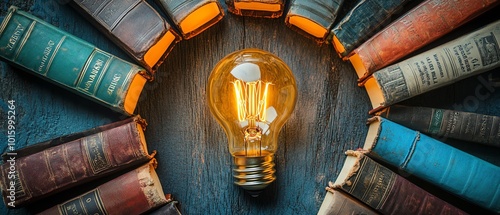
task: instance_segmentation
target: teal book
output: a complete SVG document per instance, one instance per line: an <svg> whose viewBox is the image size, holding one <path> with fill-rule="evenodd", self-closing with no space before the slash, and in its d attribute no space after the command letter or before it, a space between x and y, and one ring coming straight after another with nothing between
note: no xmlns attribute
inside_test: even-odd
<svg viewBox="0 0 500 215"><path fill-rule="evenodd" d="M405 5L409 3L412 0L362 0L350 10L347 15L342 18L331 30L328 39L334 46L337 52L341 58L346 57L350 52L381 30L393 20L393 19L398 18Z"/></svg>
<svg viewBox="0 0 500 215"><path fill-rule="evenodd" d="M0 58L5 61L21 69L65 88L79 95L97 102L119 112L132 115L135 109L139 97L146 82L146 69L121 59L111 54L99 49L93 45L50 24L26 12L19 10L16 6L11 6L0 27Z"/></svg>
<svg viewBox="0 0 500 215"><path fill-rule="evenodd" d="M369 129L363 149L368 151L368 155L376 159L398 168L423 180L435 185L472 203L496 213L500 213L500 167L490 163L416 131L403 126L381 117L376 116L370 119L370 124Z"/></svg>

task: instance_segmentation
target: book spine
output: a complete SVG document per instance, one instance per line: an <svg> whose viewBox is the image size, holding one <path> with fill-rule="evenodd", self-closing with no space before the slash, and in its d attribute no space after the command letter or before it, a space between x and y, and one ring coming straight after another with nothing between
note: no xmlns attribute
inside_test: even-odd
<svg viewBox="0 0 500 215"><path fill-rule="evenodd" d="M392 17L397 15L410 0L361 0L355 7L351 9L345 17L331 30L329 38L331 38L336 41L332 41L337 52L341 58L346 57L351 51L376 33L392 21Z"/></svg>
<svg viewBox="0 0 500 215"><path fill-rule="evenodd" d="M305 36L314 40L319 43L327 42L326 38L338 14L340 8L344 1L342 0L293 0L290 4L285 20L286 25L290 28Z"/></svg>
<svg viewBox="0 0 500 215"><path fill-rule="evenodd" d="M156 0L161 9L168 15L170 19L184 39L189 39L197 35L215 24L223 18L224 14L223 10L218 0L179 0L175 1L167 0Z"/></svg>
<svg viewBox="0 0 500 215"><path fill-rule="evenodd" d="M389 169L378 163L368 157L361 155L354 155L358 158L359 166L356 167L357 171L353 172L345 179L345 183L333 186L342 189L383 214L466 214L466 213L452 205L438 198L395 173Z"/></svg>
<svg viewBox="0 0 500 215"><path fill-rule="evenodd" d="M361 80L365 78L372 73L386 66L396 62L396 61L453 30L491 8L499 3L497 0L464 0L459 2L451 0L426 0L411 10L379 32L357 48L348 56L353 65L357 63L361 65L354 65Z"/></svg>
<svg viewBox="0 0 500 215"><path fill-rule="evenodd" d="M18 207L37 200L68 189L84 182L90 181L133 165L145 162L152 158L147 151L144 140L143 127L135 121L65 143L60 144L32 154L24 157L10 157L13 162L5 162L1 167L1 183L3 197L5 202L13 202L11 207ZM4 188L14 186L15 195ZM12 197L16 201L10 201Z"/></svg>
<svg viewBox="0 0 500 215"><path fill-rule="evenodd" d="M5 60L33 74L64 87L78 94L102 104L117 111L131 115L135 108L139 95L135 90L142 90L146 79L141 75L146 72L143 68L120 59L113 55L98 49L93 45L57 28L30 14L19 10L15 7L11 7L0 27L0 57ZM134 90L130 87L134 85Z"/></svg>
<svg viewBox="0 0 500 215"><path fill-rule="evenodd" d="M279 18L283 13L285 6L286 0L229 0L225 0L226 6L227 4L228 11L236 15L245 16L265 18Z"/></svg>
<svg viewBox="0 0 500 215"><path fill-rule="evenodd" d="M153 73L156 69L163 61L174 46L181 38L160 15L144 0L126 1L127 2L117 0L105 1L91 0L93 1L81 0L73 0L70 5L82 14L82 15L139 63L149 71Z"/></svg>
<svg viewBox="0 0 500 215"><path fill-rule="evenodd" d="M88 192L41 212L40 214L58 214L62 215L77 214L142 214L167 203L166 199L155 171L153 164L149 163L109 181Z"/></svg>
<svg viewBox="0 0 500 215"><path fill-rule="evenodd" d="M388 106L409 98L449 84L454 83L465 78L496 68L500 66L500 19L487 26L425 52L377 71L372 76L376 81L377 85L381 88L384 99L382 106Z"/></svg>
<svg viewBox="0 0 500 215"><path fill-rule="evenodd" d="M370 151L369 155L376 159L381 160L406 172L411 174L484 208L492 211L496 213L500 212L500 167L497 166L418 132L382 118L377 118L381 124L373 147L365 150Z"/></svg>
<svg viewBox="0 0 500 215"><path fill-rule="evenodd" d="M350 214L377 215L375 214L379 214L371 208L365 204L347 194L346 194L339 189L334 189L327 186L327 192L322 204L317 214L317 215Z"/></svg>
<svg viewBox="0 0 500 215"><path fill-rule="evenodd" d="M498 147L500 147L500 117L467 112L433 108L421 107L412 107L399 105L395 105L388 108L385 112L381 113L381 116L394 122L412 129L420 131L432 136L450 138L483 144Z"/></svg>

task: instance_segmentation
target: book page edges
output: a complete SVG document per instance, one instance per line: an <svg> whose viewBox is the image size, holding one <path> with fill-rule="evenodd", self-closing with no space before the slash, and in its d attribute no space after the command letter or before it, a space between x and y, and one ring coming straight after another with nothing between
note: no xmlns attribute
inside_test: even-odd
<svg viewBox="0 0 500 215"><path fill-rule="evenodd" d="M216 2L212 2L202 6L187 16L181 21L179 25L181 30L184 34L188 34L194 31L203 26L207 23L214 19L222 13L222 12Z"/></svg>
<svg viewBox="0 0 500 215"><path fill-rule="evenodd" d="M338 54L340 58L342 58L346 56L346 51L344 46L340 41L336 35L334 35L333 38L333 44L334 48Z"/></svg>
<svg viewBox="0 0 500 215"><path fill-rule="evenodd" d="M331 190L331 191L329 190L326 194L318 212L317 215L328 215L331 210L331 209L334 205L334 196L336 193Z"/></svg>
<svg viewBox="0 0 500 215"><path fill-rule="evenodd" d="M139 73L136 73L132 80L125 96L124 103L124 110L127 114L131 115L133 114L137 104L142 91L147 80L146 78Z"/></svg>
<svg viewBox="0 0 500 215"><path fill-rule="evenodd" d="M266 11L277 12L281 10L281 5L279 4L275 4L259 2L234 2L235 9L236 8L242 10L251 10Z"/></svg>
<svg viewBox="0 0 500 215"><path fill-rule="evenodd" d="M369 151L375 147L378 137L382 128L381 123L382 125L382 118L378 116L377 116L370 118L368 121L369 125L368 132L366 136L365 142L363 146L363 150L368 151Z"/></svg>
<svg viewBox="0 0 500 215"><path fill-rule="evenodd" d="M151 68L154 68L155 66L161 58L169 48L173 44L176 39L176 37L170 30L166 32L166 33L162 38L145 53L144 58L145 63Z"/></svg>
<svg viewBox="0 0 500 215"><path fill-rule="evenodd" d="M158 176L155 170L157 163L156 159L152 159L150 162L143 167L137 169L137 175L139 183L144 194L148 202L151 209L158 207L168 202L165 195L161 184Z"/></svg>
<svg viewBox="0 0 500 215"><path fill-rule="evenodd" d="M344 164L336 180L333 185L329 186L332 188L340 187L344 185L350 186L352 182L348 179L352 177L352 176L356 174L359 169L360 165L359 161L363 153L359 152L350 150L346 152L347 156L345 160Z"/></svg>
<svg viewBox="0 0 500 215"><path fill-rule="evenodd" d="M375 109L380 108L380 107L385 105L385 100L382 89L381 88L374 77L370 76L365 82L364 85L365 89L367 92L369 97L372 104L372 108Z"/></svg>
<svg viewBox="0 0 500 215"><path fill-rule="evenodd" d="M309 34L317 38L324 38L327 33L327 29L326 29L320 25L311 20L304 17L295 15L292 15L288 17L288 23L295 26L300 29Z"/></svg>
<svg viewBox="0 0 500 215"><path fill-rule="evenodd" d="M348 58L354 68L359 79L361 79L366 76L367 70L362 61L360 56L356 53L354 53Z"/></svg>

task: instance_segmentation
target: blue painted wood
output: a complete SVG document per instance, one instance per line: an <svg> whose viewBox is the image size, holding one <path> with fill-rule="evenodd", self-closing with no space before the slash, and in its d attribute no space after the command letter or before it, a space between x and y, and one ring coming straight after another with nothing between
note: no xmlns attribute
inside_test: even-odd
<svg viewBox="0 0 500 215"><path fill-rule="evenodd" d="M364 89L356 86L356 75L351 65L340 60L331 46L321 46L286 27L283 19L261 19L237 16L227 13L222 21L194 38L178 43L160 68L155 82L147 84L138 104L137 112L149 122L146 135L149 148L158 150L158 171L165 193L171 193L178 202L181 212L185 214L316 214L323 200L328 182L336 179L345 158L344 151L362 146L367 132L365 121L371 104ZM233 51L251 47L258 48L272 52L284 60L296 75L299 94L296 110L281 132L280 147L276 156L277 180L272 184L257 198L252 198L237 186L232 184L231 161L224 132L211 115L206 100L205 87L211 70L220 59ZM16 122L16 148L116 121L125 117L20 71L2 62L0 66L0 151L6 153L8 101L15 100ZM489 72L408 100L403 104L465 110L500 116L500 88L487 88L482 80L487 80ZM52 1L38 0L28 1L14 0L9 3L0 2L1 16L12 3L73 34L111 53L124 58L129 58L71 8L59 5ZM443 140L446 142L500 166L499 150L462 142ZM8 210L0 203L0 214L29 214L27 209ZM51 204L51 198L44 203Z"/></svg>

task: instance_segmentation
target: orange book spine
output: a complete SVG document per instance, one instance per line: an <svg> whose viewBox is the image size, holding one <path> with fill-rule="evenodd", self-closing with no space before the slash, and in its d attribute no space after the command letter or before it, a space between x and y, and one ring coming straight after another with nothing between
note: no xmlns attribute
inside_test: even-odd
<svg viewBox="0 0 500 215"><path fill-rule="evenodd" d="M386 66L394 63L401 58L446 34L463 24L498 4L498 0L464 0L460 1L448 0L426 0L395 21L354 50L348 57L357 72L360 82L374 72Z"/></svg>

